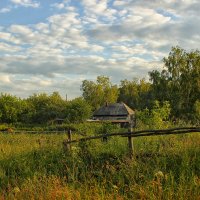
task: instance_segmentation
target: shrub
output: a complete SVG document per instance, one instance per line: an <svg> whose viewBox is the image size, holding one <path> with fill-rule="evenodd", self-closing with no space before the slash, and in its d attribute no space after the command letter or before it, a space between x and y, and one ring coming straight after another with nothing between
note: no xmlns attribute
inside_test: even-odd
<svg viewBox="0 0 200 200"><path fill-rule="evenodd" d="M148 126L148 128L167 128L169 124L169 118L171 111L171 107L168 101L163 102L163 105L161 106L159 101L155 101L152 110L150 110L147 108L142 111L139 112L137 116L139 120L141 120L144 124Z"/></svg>

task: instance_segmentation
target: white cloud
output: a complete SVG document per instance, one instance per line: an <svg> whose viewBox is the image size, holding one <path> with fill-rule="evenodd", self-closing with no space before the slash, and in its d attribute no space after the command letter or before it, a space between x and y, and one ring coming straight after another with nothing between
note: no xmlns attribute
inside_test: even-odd
<svg viewBox="0 0 200 200"><path fill-rule="evenodd" d="M11 0L11 2L17 5L24 6L25 7L29 7L38 8L40 5L40 3L36 1L28 0Z"/></svg>
<svg viewBox="0 0 200 200"><path fill-rule="evenodd" d="M91 20L95 18L99 21L97 22L101 24L107 23L111 23L117 19L115 15L117 12L116 10L108 6L109 1L107 0L102 0L100 1L96 0L90 1L92 0L82 0L82 2L84 9L85 15L88 20Z"/></svg>
<svg viewBox="0 0 200 200"><path fill-rule="evenodd" d="M49 28L49 24L45 23L39 23L35 25L36 30L40 32L42 34L49 34L50 32Z"/></svg>
<svg viewBox="0 0 200 200"><path fill-rule="evenodd" d="M95 52L102 52L104 49L104 47L99 45L90 45L90 49Z"/></svg>
<svg viewBox="0 0 200 200"><path fill-rule="evenodd" d="M2 32L4 31L0 32L0 38L3 40L9 40L11 38L11 34L7 32Z"/></svg>
<svg viewBox="0 0 200 200"><path fill-rule="evenodd" d="M52 26L52 28L63 28L68 29L73 26L75 25L79 25L80 24L80 20L76 17L78 17L78 14L74 12L69 12L71 13L57 14L49 17L48 20Z"/></svg>
<svg viewBox="0 0 200 200"><path fill-rule="evenodd" d="M113 4L115 6L123 6L127 4L127 2L122 0L115 0Z"/></svg>
<svg viewBox="0 0 200 200"><path fill-rule="evenodd" d="M0 52L5 53L6 52L13 53L14 52L18 53L22 48L17 46L10 45L2 42L0 42Z"/></svg>
<svg viewBox="0 0 200 200"><path fill-rule="evenodd" d="M15 33L19 34L26 35L32 34L32 30L26 26L20 25L11 25L10 29L9 29L11 33Z"/></svg>
<svg viewBox="0 0 200 200"><path fill-rule="evenodd" d="M7 13L11 11L11 8L10 7L6 7L1 9L0 8L0 13Z"/></svg>
<svg viewBox="0 0 200 200"><path fill-rule="evenodd" d="M69 96L74 97L80 94L80 85L82 80L90 78L95 79L97 75L106 75L111 77L113 81L118 82L123 79L131 79L134 77L142 77L147 75L150 70L162 68L161 59L169 53L171 46L178 45L188 50L200 47L200 28L198 25L200 22L200 18L198 14L200 7L200 3L194 0L192 1L164 0L162 3L158 0L148 1L140 0L114 1L111 7L112 1L106 0L84 0L80 2L81 7L75 7L74 1L60 1L53 4L57 9L50 9L53 14L40 22L21 25L13 22L10 26L0 27L0 51L1 55L0 70L1 87L3 91L11 91L22 96L31 94L34 92L52 92L57 90L65 96L66 90ZM28 6L37 7L38 1L23 0L13 0L13 3L24 6Z"/></svg>
<svg viewBox="0 0 200 200"><path fill-rule="evenodd" d="M67 93L68 99L71 99L81 95L80 88L81 84L85 77L79 76L66 77L62 75L56 75L54 79L41 76L22 75L19 76L0 73L0 80L1 92L6 93L11 93L14 95L20 96L21 97L26 98L34 93L42 93L40 92L53 93L54 91L58 91L61 94L63 98L65 98Z"/></svg>
<svg viewBox="0 0 200 200"><path fill-rule="evenodd" d="M132 46L128 45L130 46L121 45L115 46L116 45L112 46L113 51L116 52L114 51L119 51L121 53L126 53L130 55L139 54L141 55L146 53L148 52L146 48L144 48L146 47L140 44L137 44Z"/></svg>
<svg viewBox="0 0 200 200"><path fill-rule="evenodd" d="M54 7L58 9L61 9L65 8L65 4L63 3L55 3L50 6Z"/></svg>
<svg viewBox="0 0 200 200"><path fill-rule="evenodd" d="M40 80L39 83L40 86L44 87L48 87L52 85L52 81L48 80Z"/></svg>
<svg viewBox="0 0 200 200"><path fill-rule="evenodd" d="M1 86L3 84L7 84L11 83L10 76L6 74L0 74Z"/></svg>

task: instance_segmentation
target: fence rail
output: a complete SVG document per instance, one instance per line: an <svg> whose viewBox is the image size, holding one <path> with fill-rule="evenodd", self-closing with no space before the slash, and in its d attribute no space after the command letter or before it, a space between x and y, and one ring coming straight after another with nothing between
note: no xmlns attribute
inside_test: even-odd
<svg viewBox="0 0 200 200"><path fill-rule="evenodd" d="M72 140L67 141L67 143L74 143L82 141L86 141L90 140L103 138L108 137L118 136L127 137L135 137L148 136L165 135L176 134L180 134L196 132L200 132L200 127L192 127L186 128L188 127L185 127L181 128L174 128L170 129L154 130L150 130L132 131L120 133L103 134L95 136L86 137L78 139Z"/></svg>
<svg viewBox="0 0 200 200"><path fill-rule="evenodd" d="M7 131L0 131L0 132L9 133L30 133L34 134L43 133L47 134L50 133L62 133L66 134L67 132L68 139L63 141L63 145L65 150L67 151L71 149L71 143L83 142L86 141L96 139L101 139L101 138L105 141L106 141L108 137L112 137L116 136L127 137L128 139L128 145L130 156L132 157L134 153L134 148L132 138L137 137L157 136L160 135L184 134L198 132L200 133L200 127L181 127L176 128L164 129L148 130L144 130L134 131L133 130L131 127L128 132L118 133L113 133L107 134L107 133L99 135L91 136L87 137L83 137L78 139L73 140L72 138L72 134L71 130L55 131L36 131L16 130L11 131L13 132ZM83 136L86 134L81 134L81 133L79 134Z"/></svg>
<svg viewBox="0 0 200 200"><path fill-rule="evenodd" d="M131 128L129 132L119 133L103 134L95 136L86 137L78 139L72 140L71 134L71 130L69 133L68 131L68 139L63 142L64 148L67 150L71 149L71 148L70 144L73 143L82 142L95 139L100 139L102 138L107 140L108 137L119 136L128 138L128 145L130 157L132 158L134 154L134 148L132 138L137 137L157 136L160 135L182 134L198 132L200 133L200 127L183 127L181 128L177 128L154 130L148 130L132 131L132 129Z"/></svg>
<svg viewBox="0 0 200 200"><path fill-rule="evenodd" d="M16 134L21 133L27 133L36 134L43 133L41 134L46 134L53 133L51 134L56 133L66 133L67 131L66 130L50 131L39 130L35 131L23 130L1 130L0 132L5 133L11 133L15 134L16 132Z"/></svg>

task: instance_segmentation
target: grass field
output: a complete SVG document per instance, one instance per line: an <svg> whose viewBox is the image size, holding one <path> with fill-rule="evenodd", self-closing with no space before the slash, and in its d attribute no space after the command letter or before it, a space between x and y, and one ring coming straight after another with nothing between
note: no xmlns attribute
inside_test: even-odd
<svg viewBox="0 0 200 200"><path fill-rule="evenodd" d="M128 158L127 145L127 139L119 137L109 139L107 143L97 140L77 144L73 144L70 152L63 152L62 141L68 137L63 134L10 134L0 133L0 199L17 199L21 200L34 199L86 199L90 200L103 199L109 200L116 199L120 200L123 199L172 199L183 199L200 200L200 133L193 133L185 135L177 135L134 138L135 159Z"/></svg>

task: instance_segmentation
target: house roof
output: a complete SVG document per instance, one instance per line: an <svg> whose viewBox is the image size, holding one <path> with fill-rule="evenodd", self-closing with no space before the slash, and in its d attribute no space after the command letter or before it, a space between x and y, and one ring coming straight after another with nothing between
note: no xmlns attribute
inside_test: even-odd
<svg viewBox="0 0 200 200"><path fill-rule="evenodd" d="M124 103L114 103L112 104L104 105L94 112L93 116L121 116L134 114L134 111L130 108Z"/></svg>

